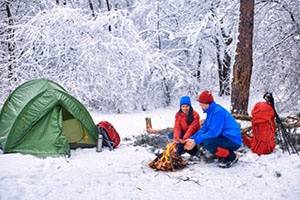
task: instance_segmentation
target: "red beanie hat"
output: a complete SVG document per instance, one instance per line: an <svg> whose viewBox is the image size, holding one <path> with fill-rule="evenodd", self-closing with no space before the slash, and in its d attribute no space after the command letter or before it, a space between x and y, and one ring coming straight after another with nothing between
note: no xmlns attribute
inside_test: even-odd
<svg viewBox="0 0 300 200"><path fill-rule="evenodd" d="M207 91L204 91L199 95L198 100L200 103L210 104L213 100L213 97L210 91L206 90Z"/></svg>

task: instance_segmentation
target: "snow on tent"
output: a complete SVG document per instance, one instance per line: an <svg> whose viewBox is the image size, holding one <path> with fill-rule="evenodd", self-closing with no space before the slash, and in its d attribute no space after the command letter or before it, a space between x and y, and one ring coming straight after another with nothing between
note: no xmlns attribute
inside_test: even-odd
<svg viewBox="0 0 300 200"><path fill-rule="evenodd" d="M10 94L3 107L0 114L0 143L4 153L18 153L35 155L39 157L56 156L63 154L70 156L70 149L81 147L92 147L96 146L98 134L96 127L89 113L83 105L76 99L67 93L66 90L56 83L43 78L26 82L21 85Z"/></svg>

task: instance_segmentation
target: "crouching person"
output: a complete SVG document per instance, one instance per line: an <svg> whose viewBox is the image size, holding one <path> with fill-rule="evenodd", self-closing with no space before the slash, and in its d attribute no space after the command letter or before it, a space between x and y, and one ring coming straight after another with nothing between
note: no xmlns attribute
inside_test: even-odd
<svg viewBox="0 0 300 200"><path fill-rule="evenodd" d="M185 144L184 148L187 150L193 149L196 144L202 144L205 149L212 153L219 158L219 162L218 166L224 168L228 168L238 161L238 156L233 152L239 149L242 143L240 128L235 120L231 114L224 108L220 105L215 102L212 95L210 91L205 91L200 94L198 99L203 112L207 114L206 119L201 129L188 139L185 140Z"/></svg>

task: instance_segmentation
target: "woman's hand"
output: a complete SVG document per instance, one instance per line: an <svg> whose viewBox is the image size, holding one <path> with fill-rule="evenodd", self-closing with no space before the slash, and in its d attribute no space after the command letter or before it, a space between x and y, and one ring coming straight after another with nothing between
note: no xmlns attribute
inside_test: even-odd
<svg viewBox="0 0 300 200"><path fill-rule="evenodd" d="M174 142L179 143L184 143L184 140L179 138L177 138L175 139L174 137Z"/></svg>
<svg viewBox="0 0 300 200"><path fill-rule="evenodd" d="M196 144L194 140L189 138L190 139L187 139L183 142L185 143L184 148L186 150L190 150L194 148Z"/></svg>

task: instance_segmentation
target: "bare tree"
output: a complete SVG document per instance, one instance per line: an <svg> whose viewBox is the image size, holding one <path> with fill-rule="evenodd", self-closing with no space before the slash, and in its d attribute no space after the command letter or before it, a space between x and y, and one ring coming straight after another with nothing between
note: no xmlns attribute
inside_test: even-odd
<svg viewBox="0 0 300 200"><path fill-rule="evenodd" d="M196 77L199 82L201 81L201 67L202 57L203 51L201 47L199 47L198 52L199 52L198 59L196 67Z"/></svg>
<svg viewBox="0 0 300 200"><path fill-rule="evenodd" d="M110 7L109 0L106 0L106 3L108 12L110 12L111 8ZM108 29L109 27L109 32L113 31L112 30L111 25L109 25Z"/></svg>
<svg viewBox="0 0 300 200"><path fill-rule="evenodd" d="M7 39L7 45L9 57L8 63L9 61L8 70L8 79L10 80L13 76L13 65L15 57L14 50L15 45L13 41L14 33L13 25L13 21L11 12L10 7L8 2L6 2L6 10L8 21Z"/></svg>
<svg viewBox="0 0 300 200"><path fill-rule="evenodd" d="M95 14L92 2L91 0L88 0L89 4L89 6L92 12L92 16L95 17Z"/></svg>
<svg viewBox="0 0 300 200"><path fill-rule="evenodd" d="M278 112L299 113L300 93L300 41L300 9L299 11L300 1L289 1L267 0L255 1L255 21L253 47L254 54L253 55L253 68L251 82L250 98L257 98L258 94L261 99L261 97L263 92L268 91L273 92L276 107Z"/></svg>
<svg viewBox="0 0 300 200"><path fill-rule="evenodd" d="M247 109L248 108L249 94L250 83L252 71L253 62L252 57L253 51L252 46L253 32L254 10L254 0L240 0L240 14L238 43L237 46L235 61L233 68L233 77L231 99L231 112L241 114L248 114Z"/></svg>
<svg viewBox="0 0 300 200"><path fill-rule="evenodd" d="M213 41L215 46L216 46L216 53L218 70L219 84L219 96L223 96L224 95L229 96L230 94L230 84L231 64L231 57L229 53L230 45L231 45L233 40L231 35L230 34L230 29L232 29L229 25L224 22L226 17L226 15L219 15L218 10L222 9L220 1L215 1L211 9L210 10L212 14L213 19L216 21L215 26L215 33Z"/></svg>
<svg viewBox="0 0 300 200"><path fill-rule="evenodd" d="M157 7L157 20L158 18L157 23L157 38L158 44L157 46L159 47L157 48L161 50L161 44L160 29L160 5L158 2Z"/></svg>
<svg viewBox="0 0 300 200"><path fill-rule="evenodd" d="M230 68L231 62L231 58L228 52L228 46L232 43L233 39L229 35L225 33L224 28L221 27L221 31L222 39L224 40L225 46L226 48L221 52L222 51L220 47L220 40L217 36L215 39L217 51L218 70L219 80L219 96L223 96L224 95L229 96L230 94L230 72L231 72ZM220 55L222 54L223 56Z"/></svg>

